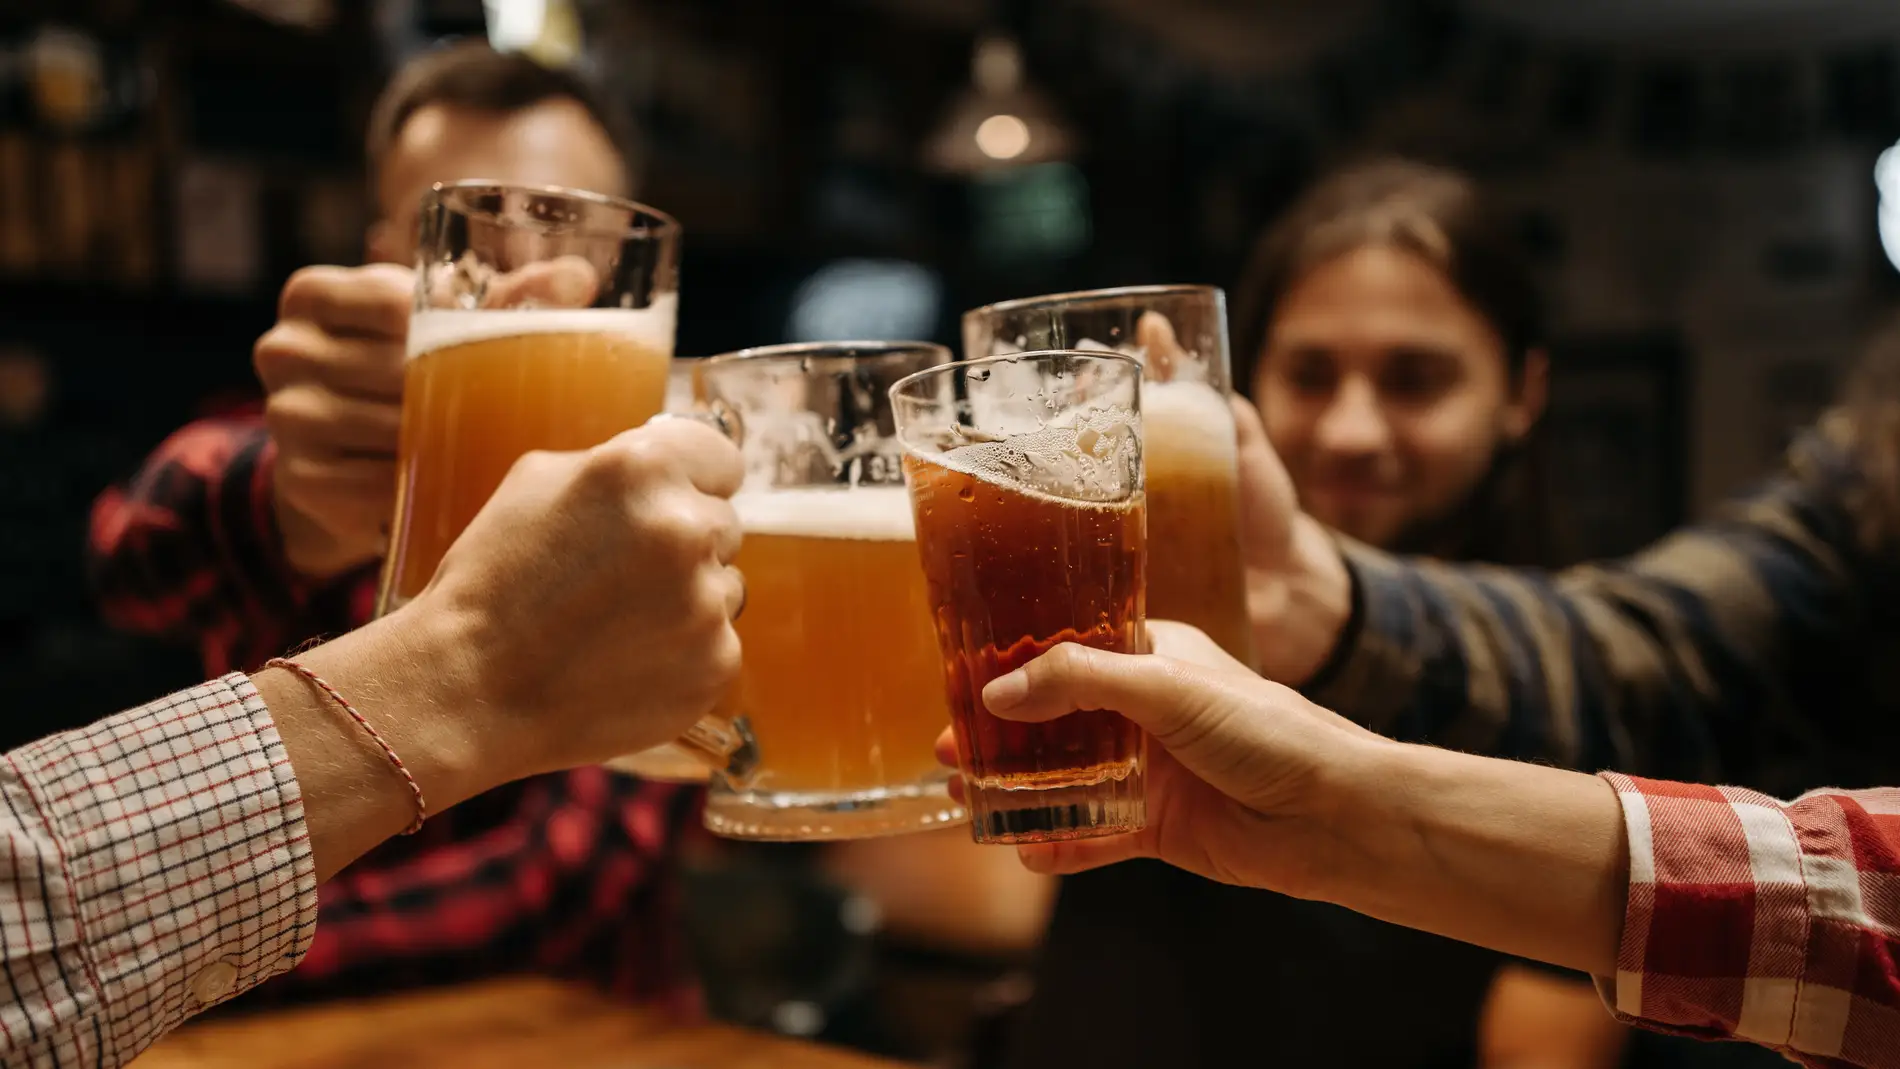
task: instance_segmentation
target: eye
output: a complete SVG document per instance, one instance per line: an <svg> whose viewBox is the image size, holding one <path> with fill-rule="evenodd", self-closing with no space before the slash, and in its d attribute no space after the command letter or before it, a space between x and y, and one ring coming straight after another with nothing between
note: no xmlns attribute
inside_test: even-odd
<svg viewBox="0 0 1900 1069"><path fill-rule="evenodd" d="M1339 374L1336 363L1329 354L1319 350L1296 350L1280 357L1281 378L1295 394L1311 397L1326 396L1336 389Z"/></svg>
<svg viewBox="0 0 1900 1069"><path fill-rule="evenodd" d="M1395 403L1415 405L1433 402L1456 386L1461 377L1459 364L1452 354L1427 349L1404 349L1389 355L1378 375L1378 386L1380 394Z"/></svg>

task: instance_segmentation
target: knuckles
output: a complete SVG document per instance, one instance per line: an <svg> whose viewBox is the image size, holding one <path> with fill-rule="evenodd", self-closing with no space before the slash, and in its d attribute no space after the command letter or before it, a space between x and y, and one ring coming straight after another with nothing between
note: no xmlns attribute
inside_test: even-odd
<svg viewBox="0 0 1900 1069"><path fill-rule="evenodd" d="M313 265L297 269L286 282L280 294L279 319L311 318L330 301L332 293L347 277L347 269L329 265Z"/></svg>

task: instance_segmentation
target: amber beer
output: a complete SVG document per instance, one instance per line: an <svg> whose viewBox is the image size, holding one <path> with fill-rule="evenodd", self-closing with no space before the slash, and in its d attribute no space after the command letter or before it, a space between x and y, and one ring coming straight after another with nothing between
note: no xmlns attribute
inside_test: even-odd
<svg viewBox="0 0 1900 1069"><path fill-rule="evenodd" d="M1239 530L1237 445L1233 416L1224 397L1207 383L1184 380L1162 382L1146 379L1141 389L1149 539L1161 549L1149 558L1148 617L1194 624L1239 661L1253 663L1251 627L1245 597L1246 579L1233 532Z"/></svg>
<svg viewBox="0 0 1900 1069"><path fill-rule="evenodd" d="M669 293L643 309L534 309L495 311L430 310L415 314L410 327L398 456L398 497L384 588L384 612L412 598L428 583L445 553L524 453L588 448L642 424L663 408L673 345L675 300Z"/></svg>
<svg viewBox="0 0 1900 1069"><path fill-rule="evenodd" d="M748 580L747 608L735 624L745 653L739 686L739 706L749 718L763 758L751 791L817 798L904 793L904 785L936 785L935 800L920 803L937 812L951 808L940 795L943 771L934 758L934 742L949 720L923 579L918 569L909 500L902 486L741 491L733 500L746 536L736 562ZM716 794L708 803L708 825L717 832L741 832L774 818L740 799ZM885 831L916 823L900 803ZM824 818L806 813L796 820L820 824Z"/></svg>
<svg viewBox="0 0 1900 1069"><path fill-rule="evenodd" d="M1032 842L1136 830L1145 820L1141 770L1146 735L1113 710L1088 710L1038 724L1005 721L990 714L980 700L984 685L1066 641L1117 652L1138 652L1143 646L1146 555L1145 502L1139 492L1117 502L1083 502L1032 489L1008 477L1010 454L1023 455L1018 442L969 444L928 458L913 451L904 458L917 521L918 547L934 619L975 838L985 842ZM1074 436L1075 429L1051 427L1049 432Z"/></svg>
<svg viewBox="0 0 1900 1069"><path fill-rule="evenodd" d="M1151 543L1148 610L1152 618L1180 620L1197 626L1242 663L1255 664L1239 538L1237 450L1232 410L1228 407L1230 366L1225 295L1214 287L1166 285L1129 287L1022 298L971 310L962 317L966 354L973 358L1044 347L1121 352L1144 362L1142 398L1149 531ZM1165 332L1143 331L1140 324L1152 316L1167 326ZM1163 351L1146 351L1159 342Z"/></svg>

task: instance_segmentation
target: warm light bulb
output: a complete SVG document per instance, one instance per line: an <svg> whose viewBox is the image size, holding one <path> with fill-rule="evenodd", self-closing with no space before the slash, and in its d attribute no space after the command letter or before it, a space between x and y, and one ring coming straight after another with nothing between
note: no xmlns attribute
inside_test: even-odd
<svg viewBox="0 0 1900 1069"><path fill-rule="evenodd" d="M1900 144L1896 144L1881 153L1876 163L1874 177L1878 195L1877 220L1881 242L1888 259L1896 268L1900 270Z"/></svg>
<svg viewBox="0 0 1900 1069"><path fill-rule="evenodd" d="M1029 130L1025 122L1017 116L1008 114L996 114L985 119L977 128L974 135L977 147L984 155L997 160L1010 160L1021 156L1028 148L1031 140Z"/></svg>

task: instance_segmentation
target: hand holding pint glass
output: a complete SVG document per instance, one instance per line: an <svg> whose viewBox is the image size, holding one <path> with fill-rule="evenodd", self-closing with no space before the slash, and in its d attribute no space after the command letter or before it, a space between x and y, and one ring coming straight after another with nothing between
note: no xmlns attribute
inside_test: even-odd
<svg viewBox="0 0 1900 1069"><path fill-rule="evenodd" d="M891 389L923 569L942 658L964 790L977 842L1030 843L1125 833L1143 827L1146 735L1114 710L1085 710L1049 723L1018 723L995 718L982 705L982 687L1062 642L1127 653L1143 652L1147 554L1140 363L1112 353L1032 352L958 363L912 375Z"/></svg>
<svg viewBox="0 0 1900 1069"><path fill-rule="evenodd" d="M379 614L390 612L423 591L445 554L520 458L532 452L587 450L647 421L663 407L674 338L680 229L669 216L636 203L580 191L461 182L436 185L425 200L420 223L414 309L408 331L398 452L396 508L378 601ZM715 767L743 778L756 756L743 724L708 716L682 741Z"/></svg>
<svg viewBox="0 0 1900 1069"><path fill-rule="evenodd" d="M1153 549L1149 563L1149 616L1193 623L1241 663L1255 664L1239 538L1238 460L1234 419L1227 400L1231 392L1230 357L1224 293L1213 286L1136 286L1025 298L974 309L963 316L965 355L971 359L1035 349L1118 350L1144 363L1142 408L1148 521Z"/></svg>

